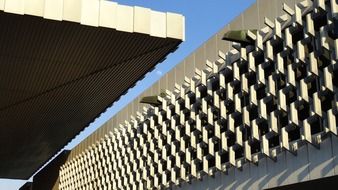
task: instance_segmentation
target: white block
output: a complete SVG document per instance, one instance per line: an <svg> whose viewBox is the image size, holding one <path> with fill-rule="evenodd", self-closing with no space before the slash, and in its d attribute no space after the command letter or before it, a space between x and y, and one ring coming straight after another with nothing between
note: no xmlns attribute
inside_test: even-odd
<svg viewBox="0 0 338 190"><path fill-rule="evenodd" d="M117 14L117 8L118 4L114 2L108 1L101 1L100 4L100 12L99 25L103 27L114 28L116 28Z"/></svg>
<svg viewBox="0 0 338 190"><path fill-rule="evenodd" d="M303 25L302 20L302 10L299 6L298 3L295 7L295 20L298 24Z"/></svg>
<svg viewBox="0 0 338 190"><path fill-rule="evenodd" d="M22 14L24 14L25 4L25 0L5 0L4 8L5 12L13 13L18 14L24 15Z"/></svg>
<svg viewBox="0 0 338 190"><path fill-rule="evenodd" d="M133 7L121 5L118 5L117 8L117 25L116 29L120 31L131 32L133 32L133 24L134 12Z"/></svg>
<svg viewBox="0 0 338 190"><path fill-rule="evenodd" d="M322 117L321 101L320 100L318 96L318 92L315 92L313 95L313 100L314 112L318 114L318 115Z"/></svg>
<svg viewBox="0 0 338 190"><path fill-rule="evenodd" d="M287 46L292 49L293 47L292 40L292 36L288 27L287 29L286 27L285 32L285 41Z"/></svg>
<svg viewBox="0 0 338 190"><path fill-rule="evenodd" d="M45 0L27 0L29 1L25 1L25 14L29 15L38 16L42 17L44 13Z"/></svg>
<svg viewBox="0 0 338 190"><path fill-rule="evenodd" d="M312 35L313 36L315 35L314 24L311 14L307 14L306 17L306 31L307 33Z"/></svg>
<svg viewBox="0 0 338 190"><path fill-rule="evenodd" d="M166 14L161 12L153 11L151 11L150 22L150 35L153 36L165 38L167 36L166 32L167 28L166 30L167 25L166 20Z"/></svg>
<svg viewBox="0 0 338 190"><path fill-rule="evenodd" d="M332 15L333 17L337 17L338 13L338 3L336 1L332 0L329 2L331 3L331 7Z"/></svg>
<svg viewBox="0 0 338 190"><path fill-rule="evenodd" d="M326 87L332 91L334 92L333 79L332 74L329 72L328 67L325 67L324 70L324 83L325 87Z"/></svg>
<svg viewBox="0 0 338 190"><path fill-rule="evenodd" d="M337 135L337 131L336 120L335 115L334 117L333 113L332 109L331 109L327 111L327 115L328 127L331 132L335 135Z"/></svg>
<svg viewBox="0 0 338 190"><path fill-rule="evenodd" d="M5 3L5 0L0 0L0 10L4 10L4 9L5 5L4 7Z"/></svg>
<svg viewBox="0 0 338 190"><path fill-rule="evenodd" d="M184 41L185 39L185 21L183 16L179 14L171 13L167 13L167 37L173 38L180 39Z"/></svg>
<svg viewBox="0 0 338 190"><path fill-rule="evenodd" d="M81 17L81 11L82 5L81 7L82 0L62 0L64 1L63 14L63 20L74 22L76 22L80 23Z"/></svg>
<svg viewBox="0 0 338 190"><path fill-rule="evenodd" d="M45 0L44 13L44 18L48 19L57 20L61 21L63 17L63 0Z"/></svg>
<svg viewBox="0 0 338 190"><path fill-rule="evenodd" d="M81 17L81 24L98 27L99 25L99 21L100 5L100 1L98 0L83 0L81 6L82 4Z"/></svg>
<svg viewBox="0 0 338 190"><path fill-rule="evenodd" d="M147 8L139 7L134 7L134 32L148 34L150 34L151 16L151 10Z"/></svg>

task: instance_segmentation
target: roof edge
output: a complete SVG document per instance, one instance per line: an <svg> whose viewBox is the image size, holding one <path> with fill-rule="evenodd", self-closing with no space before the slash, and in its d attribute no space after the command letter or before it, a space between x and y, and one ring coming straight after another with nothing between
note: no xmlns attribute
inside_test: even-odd
<svg viewBox="0 0 338 190"><path fill-rule="evenodd" d="M185 19L183 15L175 13L154 11L150 9L136 6L131 6L121 5L115 2L104 0L75 0L71 1L67 0L32 0L28 1L24 0L12 0L8 1L4 0L0 0L0 10L9 13L24 15L29 15L41 17L52 20L61 21L68 21L90 26L95 27L104 27L126 32L135 33L141 33L156 37L178 39L184 41L185 39Z"/></svg>

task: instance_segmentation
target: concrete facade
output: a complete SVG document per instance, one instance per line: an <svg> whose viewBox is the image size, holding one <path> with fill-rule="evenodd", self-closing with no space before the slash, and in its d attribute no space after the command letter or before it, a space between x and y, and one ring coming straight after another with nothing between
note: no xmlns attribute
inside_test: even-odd
<svg viewBox="0 0 338 190"><path fill-rule="evenodd" d="M285 14L282 9L283 2L287 4L291 7L302 0L258 0L255 4L242 13L213 36L171 70L167 73L158 81L154 85L147 89L134 100L130 103L101 127L76 147L72 151L70 158L74 155L76 155L90 145L96 142L98 137L102 137L110 131L112 131L121 124L130 119L130 116L134 115L135 116L137 112L142 112L144 108L148 108L148 105L142 104L139 103L141 98L145 96L155 95L160 93L162 89L173 90L176 84L182 84L185 77L192 78L195 73L195 69L203 70L206 66L206 60L213 62L218 59L218 52L220 51L224 53L232 49L231 43L226 41L222 40L223 35L228 31L232 30L249 29L257 29L265 26L264 21L265 17L272 19Z"/></svg>
<svg viewBox="0 0 338 190"><path fill-rule="evenodd" d="M259 0L255 4L214 36L154 85L73 150L68 161L61 169L61 189L80 189L90 187L113 189L149 189L153 188L194 189L264 189L331 176L338 175L337 102L337 47L336 18L338 11L337 1L300 1ZM237 50L232 49L230 44L221 40L225 31L257 28L262 29L256 34L249 34L255 43L245 47L235 46ZM163 106L145 109L138 103L141 97L160 93L160 89L167 89L167 97L160 98ZM188 93L192 93L195 98L189 98Z"/></svg>

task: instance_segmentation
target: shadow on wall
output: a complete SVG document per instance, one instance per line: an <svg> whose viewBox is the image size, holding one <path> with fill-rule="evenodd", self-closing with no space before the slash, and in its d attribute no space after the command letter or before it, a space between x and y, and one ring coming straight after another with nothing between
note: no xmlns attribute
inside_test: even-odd
<svg viewBox="0 0 338 190"><path fill-rule="evenodd" d="M34 176L32 187L33 185L33 190L59 190L59 172L60 168L66 161L68 157L70 152L69 150L64 150L66 151L61 152L56 158L38 173Z"/></svg>
<svg viewBox="0 0 338 190"><path fill-rule="evenodd" d="M225 175L225 173L217 172L214 177L204 176L202 181L194 179L190 184L185 183L178 187L172 188L175 189L196 190L203 189L213 190L234 189L264 189L271 188L272 190L287 189L318 189L318 187L330 187L329 185L338 185L338 176L328 177L329 176L336 175L334 173L336 154L331 147L331 141L337 141L337 137L331 137L324 140L320 149L315 148L310 144L300 147L296 156L286 151L279 154L276 162L268 158L261 159L257 166L251 163L245 164L241 170L231 167Z"/></svg>

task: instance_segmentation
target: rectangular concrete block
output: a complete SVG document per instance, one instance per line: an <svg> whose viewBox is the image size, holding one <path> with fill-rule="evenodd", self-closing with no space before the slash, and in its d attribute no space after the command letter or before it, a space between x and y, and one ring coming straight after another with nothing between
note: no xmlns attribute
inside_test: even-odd
<svg viewBox="0 0 338 190"><path fill-rule="evenodd" d="M45 0L44 13L44 18L49 19L55 20L59 20L59 21L63 20L64 2L63 0Z"/></svg>
<svg viewBox="0 0 338 190"><path fill-rule="evenodd" d="M112 28L116 28L117 26L116 22L117 20L117 3L109 1L100 1L100 5L99 22L99 26L103 27Z"/></svg>
<svg viewBox="0 0 338 190"><path fill-rule="evenodd" d="M167 37L171 38L175 38L182 39L184 42L185 38L185 31L184 33L185 20L183 16L179 14L173 13L167 13Z"/></svg>
<svg viewBox="0 0 338 190"><path fill-rule="evenodd" d="M134 8L132 7L127 6L123 5L118 5L117 8L117 20L118 18L116 25L117 23L116 29L120 31L129 32L133 32L134 30L133 26L134 20Z"/></svg>
<svg viewBox="0 0 338 190"><path fill-rule="evenodd" d="M4 10L5 8L5 0L0 0L0 10Z"/></svg>
<svg viewBox="0 0 338 190"><path fill-rule="evenodd" d="M45 0L33 0L29 1L25 1L24 5L25 7L25 9L24 14L36 16L42 17L44 13ZM1 4L1 1L0 3ZM1 11L1 8L0 9ZM1 7L1 5L0 6Z"/></svg>
<svg viewBox="0 0 338 190"><path fill-rule="evenodd" d="M80 22L81 20L81 14L82 4L82 0L63 0L63 20L74 22Z"/></svg>
<svg viewBox="0 0 338 190"><path fill-rule="evenodd" d="M140 33L149 34L151 30L151 10L147 8L138 7L134 7L134 32Z"/></svg>
<svg viewBox="0 0 338 190"><path fill-rule="evenodd" d="M163 37L163 38L167 37L167 23L166 14L164 13L159 12L155 11L151 11L150 14L150 35L153 36Z"/></svg>
<svg viewBox="0 0 338 190"><path fill-rule="evenodd" d="M25 1L23 0L7 0L3 3L5 3L4 7L4 11L10 13L19 14L23 15L25 10Z"/></svg>

